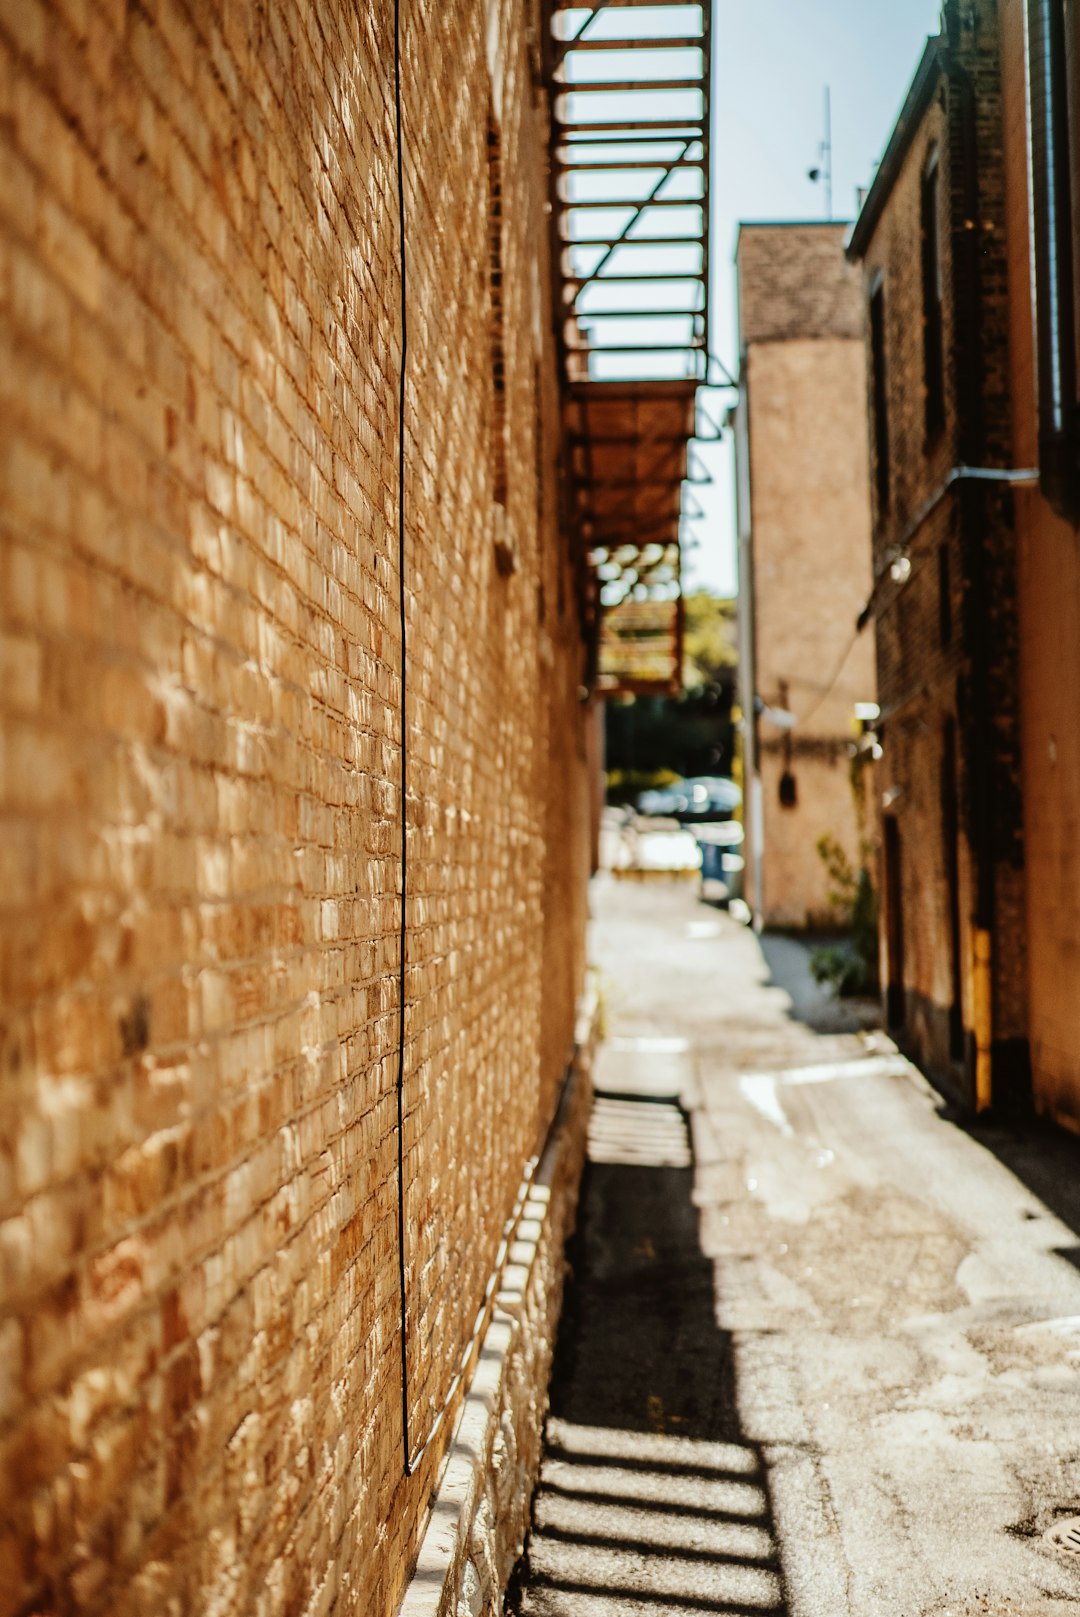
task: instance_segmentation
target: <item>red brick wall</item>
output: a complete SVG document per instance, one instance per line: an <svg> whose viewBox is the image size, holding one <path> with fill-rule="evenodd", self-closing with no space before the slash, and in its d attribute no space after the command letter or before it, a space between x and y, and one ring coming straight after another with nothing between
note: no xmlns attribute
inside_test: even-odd
<svg viewBox="0 0 1080 1617"><path fill-rule="evenodd" d="M879 686L885 755L879 774L886 810L897 817L901 839L908 1033L922 1056L945 1074L951 1069L948 1013L956 991L970 1056L972 927L993 925L993 1036L999 1048L1002 1087L1018 1081L1027 1029L1027 977L1020 767L1015 541L1010 493L966 481L947 493L913 534L908 531L925 504L936 498L950 469L960 464L1005 467L1012 465L1000 85L995 7L985 1L971 8L946 7L953 70L938 75L864 254L867 291L879 273L884 277L887 398L891 475L887 508L875 498L874 551ZM940 241L944 290L945 418L941 433L928 435L925 408L921 242L921 180L935 147L940 161ZM950 848L942 797L944 733L950 718L957 724L959 847ZM952 868L959 874L959 969L955 962L949 896ZM977 889L975 840L991 848L989 892ZM908 581L892 579L889 566L902 545L912 568ZM985 750L979 763L978 728L987 714Z"/></svg>
<svg viewBox="0 0 1080 1617"><path fill-rule="evenodd" d="M0 744L3 754L0 998L0 1613L389 1613L398 1603L447 1426L411 1481L402 1477L397 1217L400 648L397 555L398 252L390 0L359 8L336 0L21 1L0 9L0 388L4 460L0 534ZM403 15L410 326L406 456L409 820L405 1157L411 1430L421 1443L447 1398L523 1168L551 1113L569 1045L580 969L587 840L577 620L549 490L559 448L545 254L545 109L532 78L533 7L507 0L491 24L477 5L405 0ZM502 120L506 504L495 503L487 133L491 105ZM502 42L492 85L485 39Z"/></svg>

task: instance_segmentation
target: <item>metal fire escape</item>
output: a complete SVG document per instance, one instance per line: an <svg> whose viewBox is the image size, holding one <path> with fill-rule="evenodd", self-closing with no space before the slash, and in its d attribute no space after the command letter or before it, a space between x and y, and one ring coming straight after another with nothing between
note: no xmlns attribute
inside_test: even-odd
<svg viewBox="0 0 1080 1617"><path fill-rule="evenodd" d="M682 633L680 542L694 512L683 503L683 483L695 473L688 441L695 436L697 389L706 381L709 347L707 329L711 0L596 0L591 8L552 0L547 48L552 110L553 229L574 538L584 572L586 604L596 647L595 683L602 692L664 692L679 688Z"/></svg>

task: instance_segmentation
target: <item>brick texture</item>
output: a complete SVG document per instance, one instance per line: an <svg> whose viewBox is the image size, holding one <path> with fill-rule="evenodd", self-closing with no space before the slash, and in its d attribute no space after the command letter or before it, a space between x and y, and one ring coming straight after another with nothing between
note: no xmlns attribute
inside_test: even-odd
<svg viewBox="0 0 1080 1617"><path fill-rule="evenodd" d="M1076 990L1080 940L1080 918L1074 896L1080 884L1080 738L1073 695L1080 682L1080 643L1076 604L1080 596L1080 530L1058 517L1037 490L1018 490L1015 497L1019 590L1024 812L1027 866L1027 931L1030 956L1030 1032L1033 1091L1037 1108L1080 1131L1080 998ZM1004 110L1005 218L1008 252L1013 454L1016 465L1038 464L1035 358L1032 330L1031 261L1023 6L1016 0L1002 0L999 6Z"/></svg>
<svg viewBox="0 0 1080 1617"><path fill-rule="evenodd" d="M863 321L856 271L846 262L841 249L847 226L833 223L751 224L741 225L738 245L740 334L744 345L791 340L825 339L863 341Z"/></svg>
<svg viewBox="0 0 1080 1617"><path fill-rule="evenodd" d="M855 635L855 621L870 591L868 463L861 288L858 273L843 257L844 225L742 225L738 253L742 363L747 405L753 569L753 600L744 593L739 610L752 612L755 655L753 690L768 706L794 712L797 724L785 733L764 716L755 723L761 798L761 891L756 880L755 815L747 815L750 901L769 926L829 928L842 919L830 897L830 878L817 846L823 836L839 844L854 870L867 852L849 756L857 735L853 704L876 697L872 634ZM797 801L789 806L780 798L783 775L796 779Z"/></svg>
<svg viewBox="0 0 1080 1617"><path fill-rule="evenodd" d="M402 1465L397 1213L398 896L400 876L397 393L401 351L391 1L299 0L14 0L0 4L0 765L0 1614L389 1614L401 1600L450 1420L409 1479ZM534 76L539 9L529 0L403 0L409 314L405 510L409 775L405 1131L408 1405L414 1447L424 1443L449 1395L526 1161L543 1137L572 1044L589 846L578 620L552 491L559 452L545 223L546 108ZM501 399L494 373L489 119L501 125Z"/></svg>
<svg viewBox="0 0 1080 1617"><path fill-rule="evenodd" d="M960 464L1003 468L1012 465L1008 283L1004 223L1001 86L995 6L981 0L971 7L946 6L943 56L864 254L867 293L881 281L885 315L884 354L889 473L885 504L874 488L874 561L879 697L883 712L882 808L896 821L899 837L906 1033L919 1055L947 1083L973 1097L973 939L976 926L993 931L993 1032L998 1100L1026 1081L1027 985L1015 541L1011 491L963 481L942 493L949 471ZM936 151L939 167L938 204L944 367L944 422L938 431L927 423L923 320L922 183ZM876 457L872 375L868 395L872 458ZM908 576L891 571L900 554Z"/></svg>

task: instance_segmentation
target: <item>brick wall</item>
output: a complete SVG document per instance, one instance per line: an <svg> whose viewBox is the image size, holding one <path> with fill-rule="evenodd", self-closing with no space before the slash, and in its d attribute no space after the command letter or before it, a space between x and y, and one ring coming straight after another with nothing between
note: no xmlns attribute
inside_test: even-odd
<svg viewBox="0 0 1080 1617"><path fill-rule="evenodd" d="M857 274L843 257L842 246L848 228L845 224L819 223L741 224L737 249L740 337L747 348L757 343L823 339L863 341L863 324Z"/></svg>
<svg viewBox="0 0 1080 1617"><path fill-rule="evenodd" d="M974 929L993 930L993 1023L999 1099L1024 1082L1027 1000L1020 761L1015 541L1010 492L964 481L941 493L953 466L1011 466L1008 325L998 36L993 4L945 9L946 50L906 128L900 162L868 206L878 214L863 253L867 292L880 283L884 300L889 479L887 501L874 497L875 618L884 757L879 774L885 810L896 819L900 840L907 1034L919 1054L946 1080L971 1094ZM944 409L940 430L928 423L923 330L922 187L935 151L938 159ZM910 573L894 578L890 566L902 550ZM955 737L955 769L949 767L948 727ZM954 837L946 799L955 800ZM867 414L875 420L871 377Z"/></svg>
<svg viewBox="0 0 1080 1617"><path fill-rule="evenodd" d="M1076 963L1080 955L1080 917L1073 897L1080 882L1080 729L1077 725L1074 694L1080 683L1080 638L1076 608L1080 595L1080 531L1058 517L1036 489L1015 492L1020 619L1020 662L1024 745L1023 760L1024 817L1028 879L1026 896L1030 969L1030 1033L1033 1090L1038 1109L1080 1130L1080 998L1076 991ZM1009 262L1011 391L1014 403L1012 453L1016 465L1038 464L1036 390L1030 274L1029 187L1023 7L1019 0L1000 0L1004 110L1005 216Z"/></svg>
<svg viewBox="0 0 1080 1617"><path fill-rule="evenodd" d="M400 344L391 0L357 8L340 0L22 0L0 8L0 405L4 419L0 560L0 745L3 755L0 998L0 1613L391 1613L407 1577L448 1423L409 1479L403 1476L397 1222L398 893L400 880L397 397ZM413 1447L423 1444L449 1394L524 1166L550 1119L572 1035L588 860L578 632L552 492L558 432L545 255L545 108L532 77L537 17L530 1L403 0L409 331L406 448L409 824L405 1127L408 1405ZM505 488L497 487L488 127L501 122Z"/></svg>
<svg viewBox="0 0 1080 1617"><path fill-rule="evenodd" d="M854 624L870 590L864 347L859 276L842 255L843 225L742 226L738 252L741 342L747 402L753 593L739 608L753 613L755 660L752 689L768 706L794 712L797 724L785 733L763 716L757 724L762 820L761 892L754 891L754 815L747 816L751 901L768 925L800 928L838 924L827 870L817 848L822 836L837 841L855 870L863 860L863 838L848 756L855 739L854 703L874 700L873 635L855 638ZM787 772L796 781L797 801L789 807L781 800L781 779Z"/></svg>

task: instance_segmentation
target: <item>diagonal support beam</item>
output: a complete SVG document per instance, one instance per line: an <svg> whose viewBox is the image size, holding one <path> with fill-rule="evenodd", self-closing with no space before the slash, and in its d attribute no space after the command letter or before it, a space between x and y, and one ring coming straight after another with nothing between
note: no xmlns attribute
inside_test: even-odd
<svg viewBox="0 0 1080 1617"><path fill-rule="evenodd" d="M555 57L554 67L556 74L562 66L568 53L581 45L585 40L590 30L600 14L608 4L610 0L597 0L596 4L575 35L568 40L562 41Z"/></svg>
<svg viewBox="0 0 1080 1617"><path fill-rule="evenodd" d="M614 239L588 277L579 284L571 300L575 313L578 299L585 290L600 277L603 270L619 246L627 240L630 231L639 220L644 210L657 199L659 192L687 156L693 141L689 140L684 143L679 157L665 166L664 170L650 190L647 196L637 207L628 222Z"/></svg>

